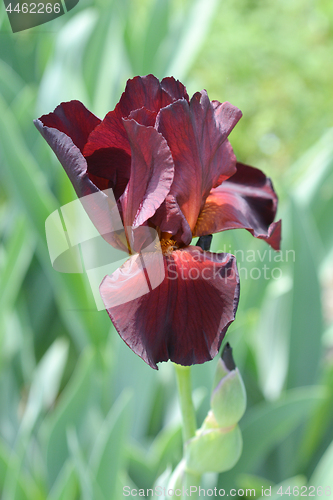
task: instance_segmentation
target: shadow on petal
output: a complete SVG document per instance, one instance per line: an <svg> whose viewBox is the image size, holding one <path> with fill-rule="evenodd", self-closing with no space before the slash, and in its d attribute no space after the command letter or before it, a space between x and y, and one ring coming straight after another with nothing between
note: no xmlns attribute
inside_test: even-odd
<svg viewBox="0 0 333 500"><path fill-rule="evenodd" d="M139 279L138 273L131 273L132 263L120 269L117 276L106 276L100 287L100 292L109 315L119 334L129 347L153 368L157 368L156 363L169 360L184 365L192 365L210 360L217 354L227 328L234 319L238 304L239 294L239 281L235 258L229 254L205 252L197 247L188 247L163 256L165 277L159 286L153 289L149 281L150 292L142 293L146 284L144 279L162 270L156 268L156 254L152 253L144 257L144 268ZM126 296L133 299L119 305L119 300L126 300ZM138 298L132 298L135 290ZM116 302L112 306L112 296Z"/></svg>
<svg viewBox="0 0 333 500"><path fill-rule="evenodd" d="M276 214L278 200L270 179L258 169L242 164L237 162L237 172L229 179L224 182L219 187L212 189L200 214L194 232L194 236L200 236L219 232L224 230L242 228L247 229L252 235L269 243L275 250L279 250L281 237L281 221L273 222Z"/></svg>

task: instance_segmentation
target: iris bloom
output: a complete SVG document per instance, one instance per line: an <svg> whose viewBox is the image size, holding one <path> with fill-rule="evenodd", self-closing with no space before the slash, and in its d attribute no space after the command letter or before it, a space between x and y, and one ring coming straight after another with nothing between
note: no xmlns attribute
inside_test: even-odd
<svg viewBox="0 0 333 500"><path fill-rule="evenodd" d="M152 75L130 79L118 104L102 121L90 112L78 100L60 104L55 111L36 120L36 126L59 158L79 197L112 187L125 228L153 227L158 232L165 266L165 278L159 286L148 293L126 303L107 308L110 317L119 334L132 350L153 368L157 368L156 362L171 360L182 365L201 363L211 359L217 354L226 330L235 317L239 296L239 284L235 256L228 254L211 252L196 246L189 246L193 237L201 237L229 229L245 228L258 238L266 240L275 250L280 248L281 222L273 222L277 207L277 198L270 180L259 170L237 162L227 137L241 117L241 110L227 102L210 101L205 90L195 93L190 100L185 87L173 78L164 78L161 82ZM116 293L123 296L139 286L130 257L115 278L106 276L100 287L100 294L107 305L109 296Z"/></svg>

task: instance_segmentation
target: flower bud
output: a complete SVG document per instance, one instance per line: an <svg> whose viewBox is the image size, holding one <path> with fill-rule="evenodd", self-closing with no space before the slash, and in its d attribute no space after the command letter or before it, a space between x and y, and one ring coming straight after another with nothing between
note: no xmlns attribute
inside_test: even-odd
<svg viewBox="0 0 333 500"><path fill-rule="evenodd" d="M239 371L234 362L232 356L232 351L228 343L222 352L222 357L218 362L213 392L211 399L211 407L218 426L223 429L231 427L238 423L245 411L246 407L246 394L244 384Z"/></svg>
<svg viewBox="0 0 333 500"><path fill-rule="evenodd" d="M242 448L242 438L239 426L235 426L231 429L225 429L213 428L209 430L200 429L195 437L188 441L185 448L186 469L193 473L200 474L210 472L223 472L231 469L237 462L240 456Z"/></svg>

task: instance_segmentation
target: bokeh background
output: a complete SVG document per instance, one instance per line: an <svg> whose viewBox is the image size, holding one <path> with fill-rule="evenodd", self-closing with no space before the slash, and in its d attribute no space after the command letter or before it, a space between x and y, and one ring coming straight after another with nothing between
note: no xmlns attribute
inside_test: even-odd
<svg viewBox="0 0 333 500"><path fill-rule="evenodd" d="M224 488L256 488L260 498L262 488L272 486L272 496L277 499L280 485L297 497L297 485L333 486L333 196L333 4L331 0L82 0L71 12L43 26L12 35L3 5L0 9L0 435L0 496L2 500L119 500L124 484L146 489L165 482L182 455L181 427L173 365L164 362L157 373L131 352L119 338L104 311L97 313L85 275L59 274L51 268L43 227L49 214L76 196L60 164L32 124L32 119L49 112L62 100L78 99L101 118L117 103L128 77L152 73L160 78L172 75L184 82L190 94L205 87L211 99L226 100L239 107L245 115L229 137L239 160L260 168L273 179L280 201L278 216L283 217L283 238L280 256L242 229L214 236L213 250L236 252L241 278L241 298L236 320L227 335L246 386L249 406L241 422L244 441L243 455L234 469L221 475L205 475L203 485ZM194 396L199 425L207 412L216 360L193 369Z"/></svg>

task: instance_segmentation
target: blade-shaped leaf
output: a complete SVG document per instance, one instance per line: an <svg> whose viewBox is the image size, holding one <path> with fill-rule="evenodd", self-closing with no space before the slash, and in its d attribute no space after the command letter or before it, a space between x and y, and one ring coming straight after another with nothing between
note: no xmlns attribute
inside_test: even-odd
<svg viewBox="0 0 333 500"><path fill-rule="evenodd" d="M90 350L86 350L82 355L80 359L74 375L63 393L56 409L50 417L44 421L44 431L47 444L46 456L48 477L51 485L54 483L63 465L68 457L67 430L70 426L78 427L84 418L85 412L90 403L92 378L92 373L94 365L94 358L93 354Z"/></svg>
<svg viewBox="0 0 333 500"><path fill-rule="evenodd" d="M127 433L129 428L130 407L131 395L129 392L123 392L111 409L96 438L95 445L92 452L90 465L100 492L104 500L117 500L117 479L124 462Z"/></svg>

